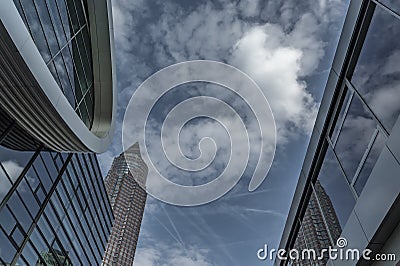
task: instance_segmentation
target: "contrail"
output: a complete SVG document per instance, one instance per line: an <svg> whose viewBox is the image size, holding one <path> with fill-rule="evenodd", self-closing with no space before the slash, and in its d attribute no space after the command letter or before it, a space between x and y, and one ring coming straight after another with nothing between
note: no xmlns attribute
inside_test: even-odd
<svg viewBox="0 0 400 266"><path fill-rule="evenodd" d="M176 234L179 239L182 246L185 251L186 254L187 252L180 234L179 233L174 223L163 205L161 205L162 208L168 219Z"/></svg>
<svg viewBox="0 0 400 266"><path fill-rule="evenodd" d="M158 219L154 214L152 217L155 218L158 223L172 236L178 243L182 245L182 244L174 235L163 223L163 222Z"/></svg>
<svg viewBox="0 0 400 266"><path fill-rule="evenodd" d="M274 215L282 218L285 218L285 215L279 212L271 210L254 209L250 208L246 208L245 210L247 211L261 213Z"/></svg>
<svg viewBox="0 0 400 266"><path fill-rule="evenodd" d="M265 192L270 192L273 190L271 189L267 189L263 190L250 192L247 192L234 195L221 198L221 200L225 200L241 197L248 196L252 196L256 194L267 193Z"/></svg>

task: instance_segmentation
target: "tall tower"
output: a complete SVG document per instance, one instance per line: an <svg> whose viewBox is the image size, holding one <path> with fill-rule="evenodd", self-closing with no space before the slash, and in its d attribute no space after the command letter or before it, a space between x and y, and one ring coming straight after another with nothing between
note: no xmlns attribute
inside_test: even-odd
<svg viewBox="0 0 400 266"><path fill-rule="evenodd" d="M314 186L316 194L312 193L305 213L301 224L301 228L294 245L294 248L300 252L305 249L314 250L317 258L321 258L321 249L327 249L332 245L330 238L337 240L342 229L332 203L321 183L317 180ZM329 258L327 253L324 253L322 259L314 261L312 261L312 265L326 265L326 263ZM307 258L299 258L299 260L294 261L294 265L310 265L311 261Z"/></svg>
<svg viewBox="0 0 400 266"><path fill-rule="evenodd" d="M105 180L107 193L111 203L115 219L111 235L107 246L102 265L132 265L137 243L147 195L146 191L144 190L148 169L140 154L139 143L135 144L115 158Z"/></svg>

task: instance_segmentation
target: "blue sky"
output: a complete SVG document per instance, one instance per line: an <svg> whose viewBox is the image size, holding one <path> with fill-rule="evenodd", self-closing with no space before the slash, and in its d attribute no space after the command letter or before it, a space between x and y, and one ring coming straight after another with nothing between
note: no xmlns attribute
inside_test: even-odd
<svg viewBox="0 0 400 266"><path fill-rule="evenodd" d="M269 265L273 262L257 260L256 252L266 244L272 249L278 246L307 146L347 8L347 1L335 0L298 0L276 1L240 0L199 1L171 0L113 0L115 47L115 60L117 68L118 98L118 110L115 136L111 147L107 152L99 156L103 173L109 169L113 157L122 152L121 130L124 113L129 100L136 88L150 75L167 66L188 60L201 59L214 60L230 64L246 73L255 80L267 97L276 121L277 133L277 148L273 164L266 179L258 189L252 192L247 190L250 177L247 173L232 190L217 201L197 207L178 207L163 203L149 196L147 203L135 259L135 266L163 265ZM217 95L225 95L201 84L196 84L195 88L187 88L180 92L178 87L164 104L189 97L191 89L200 95L211 89ZM200 127L205 121L195 121ZM159 114L163 113L163 107L158 107ZM189 141L187 145L197 145Z"/></svg>

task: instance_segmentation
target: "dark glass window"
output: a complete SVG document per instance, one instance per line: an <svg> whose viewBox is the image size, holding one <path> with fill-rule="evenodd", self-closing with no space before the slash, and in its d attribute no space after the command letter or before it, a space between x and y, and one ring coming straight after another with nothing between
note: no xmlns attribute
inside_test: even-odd
<svg viewBox="0 0 400 266"><path fill-rule="evenodd" d="M39 205L35 198L32 190L25 177L21 182L18 187L17 190L22 199L26 206L32 217L35 217L39 210Z"/></svg>
<svg viewBox="0 0 400 266"><path fill-rule="evenodd" d="M82 121L88 126L89 126L91 122L90 121L89 113L88 111L84 100L83 99L79 106L79 110L81 115Z"/></svg>
<svg viewBox="0 0 400 266"><path fill-rule="evenodd" d="M16 222L10 211L9 211L7 207L6 207L2 209L0 213L0 224L3 229L6 233L8 235L9 235L16 224Z"/></svg>
<svg viewBox="0 0 400 266"><path fill-rule="evenodd" d="M400 63L400 43L393 39L400 31L400 21L377 5L369 28L351 81L367 103L375 114L380 120L388 132L390 132L400 112Z"/></svg>
<svg viewBox="0 0 400 266"><path fill-rule="evenodd" d="M54 58L55 69L56 68L62 89L64 94L72 107L75 108L76 104L75 96L72 85L71 85L66 66L65 66L63 58L61 53Z"/></svg>
<svg viewBox="0 0 400 266"><path fill-rule="evenodd" d="M0 258L6 263L11 263L12 260L16 252L16 251L12 244L6 235L0 230Z"/></svg>
<svg viewBox="0 0 400 266"><path fill-rule="evenodd" d="M360 195L362 191L375 164L383 148L386 141L386 139L383 135L382 133L378 133L378 134L369 152L367 157L354 185L354 187L358 195Z"/></svg>
<svg viewBox="0 0 400 266"><path fill-rule="evenodd" d="M368 147L369 144L377 125L369 111L365 107L357 96L355 94L351 102L350 106L339 135L335 148L336 153L350 183L351 182L355 174L361 160Z"/></svg>
<svg viewBox="0 0 400 266"><path fill-rule="evenodd" d="M68 13L69 13L70 22L71 28L72 28L74 33L75 33L80 30L80 26L77 13L75 9L75 5L74 2L76 1L66 1Z"/></svg>
<svg viewBox="0 0 400 266"><path fill-rule="evenodd" d="M45 62L48 62L51 58L50 50L47 44L46 40L35 6L31 0L21 0L22 9L26 18L27 26L38 49Z"/></svg>
<svg viewBox="0 0 400 266"><path fill-rule="evenodd" d="M93 85L92 54L91 44L87 14L84 8L85 5L84 0L66 1L62 0L55 1L45 0L38 1L30 0L14 0L38 49L54 78L54 79L73 108L89 129L93 118L93 113L91 109L93 105L93 97L89 97L85 98L86 92ZM81 108L78 104L83 102Z"/></svg>
<svg viewBox="0 0 400 266"><path fill-rule="evenodd" d="M88 54L91 51L87 49L84 38L83 35L85 31L88 35L86 26L80 33L78 33L76 37L77 41L78 48L83 66L83 67L85 74L87 85L89 87L92 85L93 79L91 60L90 62Z"/></svg>
<svg viewBox="0 0 400 266"><path fill-rule="evenodd" d="M40 159L36 159L33 165L29 170L27 175L33 177L33 178L27 180L30 182L31 187L35 188L38 186L36 185L39 180L40 184L40 185L46 194L49 192L53 184L53 180L52 180L47 172L45 167L43 163ZM54 176L53 179L55 178Z"/></svg>
<svg viewBox="0 0 400 266"><path fill-rule="evenodd" d="M66 265L76 264L91 265L97 264L102 258L110 228L106 228L102 223L111 224L112 216L100 212L100 206L106 205L105 209L109 210L110 206L106 197L98 186L102 180L98 164L93 165L91 159L97 162L95 155L85 156L73 156L73 161L69 161L72 155L42 151L35 154L31 152L18 152L6 149L0 146L0 182L7 181L9 185L0 187L3 199L13 185L15 189L0 212L0 262L9 263L14 260L23 265L56 265L60 263ZM30 235L29 229L38 213L40 208L44 208L44 212L40 216L35 229ZM16 247L24 243L25 238L29 238L20 256L14 258L16 251ZM68 171L60 173L63 168ZM18 178L19 184L14 183ZM45 201L46 197L51 201ZM67 162L68 166L64 167Z"/></svg>
<svg viewBox="0 0 400 266"><path fill-rule="evenodd" d="M34 265L38 262L39 258L38 254L36 252L30 242L28 242L25 246L23 250L22 255L29 265Z"/></svg>
<svg viewBox="0 0 400 266"><path fill-rule="evenodd" d="M31 240L32 244L44 258L45 260L46 256L46 253L48 253L48 247L45 240L42 237L40 233L40 229L36 227L30 237L30 242Z"/></svg>
<svg viewBox="0 0 400 266"><path fill-rule="evenodd" d="M31 225L33 221L31 216L27 209L19 198L17 193L14 193L8 201L7 204L9 208L9 209L13 214L18 222L26 232L27 231Z"/></svg>
<svg viewBox="0 0 400 266"><path fill-rule="evenodd" d="M11 236L13 240L18 247L20 247L25 237L25 233L23 229L18 225L16 225L11 233Z"/></svg>
<svg viewBox="0 0 400 266"><path fill-rule="evenodd" d="M61 17L60 18L58 5L63 4L63 1L46 0L46 4L47 4L52 23L55 29L54 31L57 37L58 42L60 46L60 47L64 46L67 41L66 35L65 35Z"/></svg>
<svg viewBox="0 0 400 266"><path fill-rule="evenodd" d="M349 105L353 96L353 92L350 90L349 90L346 88L345 96L341 105L341 108L337 118L335 126L333 131L331 135L332 142L335 143L337 139L338 135L343 124L343 121L345 117L345 115L348 110Z"/></svg>
<svg viewBox="0 0 400 266"><path fill-rule="evenodd" d="M351 213L355 204L355 199L337 160L332 150L329 146L318 176L318 180L315 184L315 191L317 195L318 202L326 221L327 221L330 234L333 238L340 235L342 229ZM337 239L333 239L334 243Z"/></svg>
<svg viewBox="0 0 400 266"><path fill-rule="evenodd" d="M0 146L0 202L3 197L8 191L10 184L10 179L12 183L19 177L23 170L27 165L29 161L33 156L34 152L24 152L16 151Z"/></svg>
<svg viewBox="0 0 400 266"><path fill-rule="evenodd" d="M47 42L49 49L50 47L51 56L53 57L57 54L60 49L58 43L51 19L45 1L34 1L41 25L45 35L45 39Z"/></svg>
<svg viewBox="0 0 400 266"><path fill-rule="evenodd" d="M5 168L1 162L0 165L0 203L6 195L9 190L11 189L13 181L8 175L5 170Z"/></svg>

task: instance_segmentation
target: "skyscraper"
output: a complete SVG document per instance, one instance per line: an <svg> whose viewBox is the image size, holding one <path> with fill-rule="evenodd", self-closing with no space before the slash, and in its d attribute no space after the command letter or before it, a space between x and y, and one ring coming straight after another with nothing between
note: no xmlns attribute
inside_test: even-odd
<svg viewBox="0 0 400 266"><path fill-rule="evenodd" d="M147 195L145 187L148 169L140 154L139 143L135 144L115 158L105 180L107 193L109 197L115 218L112 231L103 260L103 265L132 265L136 248L142 219Z"/></svg>
<svg viewBox="0 0 400 266"><path fill-rule="evenodd" d="M76 0L35 1L29 0L6 0L1 2L0 15L0 265L99 265L112 227L113 216L106 192L97 158L95 154L104 151L110 143L113 134L115 109L115 80L112 48L113 44L110 1Z"/></svg>
<svg viewBox="0 0 400 266"><path fill-rule="evenodd" d="M328 254L321 254L321 250L330 246L330 241L331 237L336 239L340 236L341 228L336 214L331 201L324 189L317 180L314 187L318 198L313 194L311 196L305 213L301 223L298 235L294 244L294 248L299 251L306 249L316 250L316 257L320 257L322 255L322 259L317 260L306 258L301 258L293 261L295 265L325 265L328 259Z"/></svg>
<svg viewBox="0 0 400 266"><path fill-rule="evenodd" d="M400 31L400 6L398 1L386 0L355 0L350 2L340 39L329 75L324 94L290 209L279 248L288 251L294 248L315 248L317 252L327 247L357 250L361 253L367 248L374 252L368 257L358 256L354 260L326 258L309 264L336 265L370 265L375 258L375 254L399 254L400 240L400 153L400 76L399 59L400 43L392 40ZM314 237L313 229L317 223L322 225L321 235ZM290 260L276 257L275 265L287 265ZM395 256L388 264L393 265L399 262L400 258ZM317 244L320 239L328 240L322 245ZM307 244L309 238L316 243Z"/></svg>

